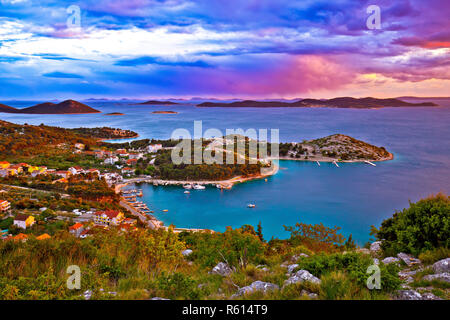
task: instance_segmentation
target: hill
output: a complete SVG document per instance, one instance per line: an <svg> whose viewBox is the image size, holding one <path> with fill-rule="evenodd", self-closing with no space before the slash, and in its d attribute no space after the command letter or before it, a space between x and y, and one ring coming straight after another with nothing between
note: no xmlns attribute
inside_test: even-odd
<svg viewBox="0 0 450 320"><path fill-rule="evenodd" d="M179 103L168 101L162 101L150 100L145 102L139 103L137 104L144 105L178 105Z"/></svg>
<svg viewBox="0 0 450 320"><path fill-rule="evenodd" d="M357 161L383 161L393 159L393 155L387 151L384 147L378 147L356 139L346 135L340 134L335 134L323 138L305 141L302 143L280 143L280 155L282 159L292 159L314 161L333 161L338 160L354 162Z"/></svg>
<svg viewBox="0 0 450 320"><path fill-rule="evenodd" d="M9 113L16 113L17 111L17 109L3 104L0 104L0 112Z"/></svg>
<svg viewBox="0 0 450 320"><path fill-rule="evenodd" d="M432 107L437 106L436 104L431 102L413 103L406 102L398 99L379 99L370 97L366 98L341 97L326 100L312 99L305 99L293 102L267 101L260 101L246 100L229 103L215 102L205 102L197 105L197 107L252 107L256 108L273 107L321 107L344 108L372 108L395 107Z"/></svg>
<svg viewBox="0 0 450 320"><path fill-rule="evenodd" d="M86 105L77 101L71 100L66 100L57 104L50 102L43 103L32 106L27 108L19 109L4 105L0 104L0 112L9 113L32 114L78 114L99 113L101 112Z"/></svg>
<svg viewBox="0 0 450 320"><path fill-rule="evenodd" d="M56 104L49 102L44 103L35 105L30 107L18 110L18 113L31 114L78 114L97 113L101 112L77 101L71 100L67 100L60 103Z"/></svg>

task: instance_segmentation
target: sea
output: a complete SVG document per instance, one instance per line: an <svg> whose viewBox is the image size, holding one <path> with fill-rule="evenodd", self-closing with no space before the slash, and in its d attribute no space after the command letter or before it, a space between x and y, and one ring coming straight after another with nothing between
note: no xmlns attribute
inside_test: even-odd
<svg viewBox="0 0 450 320"><path fill-rule="evenodd" d="M277 174L267 179L255 180L236 185L230 190L220 190L214 187L208 187L204 190L191 190L190 194L186 194L181 186L155 186L141 183L144 194L143 200L160 220L167 224L182 228L204 228L223 232L227 226L236 228L246 224L255 226L261 223L265 239L290 237L284 226L293 226L297 223L322 224L329 227L338 227L344 236L351 235L361 245L370 240L370 225L379 226L383 220L408 207L409 203L439 192L450 193L450 100L433 100L441 106L436 108L424 107L370 109L302 108L199 108L189 102L181 105L161 106L139 105L134 101L83 101L88 105L103 112L99 114L75 115L32 115L0 113L0 119L16 123L43 124L69 128L105 126L133 130L139 134L140 138L169 139L175 129L187 129L194 137L194 121L201 121L203 130L217 129L225 133L227 129L268 129L278 129L280 142L299 142L338 133L345 134L378 146L383 146L394 155L394 161L376 162L376 167L363 163L340 163L338 167L331 163L321 163L298 161L280 161L280 169ZM2 101L1 103L21 108L45 101ZM177 114L151 114L156 111L177 111ZM105 116L111 112L123 112L124 116ZM256 208L247 208L248 203L256 204Z"/></svg>

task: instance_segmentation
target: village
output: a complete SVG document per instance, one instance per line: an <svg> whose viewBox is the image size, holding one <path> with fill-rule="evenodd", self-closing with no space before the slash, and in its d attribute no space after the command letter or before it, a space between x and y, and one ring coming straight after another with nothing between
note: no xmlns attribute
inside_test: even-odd
<svg viewBox="0 0 450 320"><path fill-rule="evenodd" d="M95 157L102 164L101 168L83 168L79 166L74 166L64 170L51 169L45 166L36 166L25 163L10 163L6 161L0 161L0 178L23 178L27 179L46 178L51 178L51 184L68 185L71 180L88 182L99 181L104 181L119 197L117 209L100 210L96 208L76 208L70 211L58 211L58 214L47 214L51 210L45 207L39 208L33 212L29 210L20 210L14 201L4 200L5 196L12 192L23 192L52 193L51 191L41 190L15 185L9 185L0 180L0 239L4 240L27 241L30 237L39 240L50 239L52 235L48 233L37 234L31 231L37 223L42 225L54 221L63 221L70 226L66 230L78 238L85 238L100 230L112 227L118 228L122 233L137 230L138 226L154 229L164 225L149 213L153 213L141 202L136 201L136 196L142 196L142 192L121 191L127 184L127 178L135 176L136 166L139 160L147 157L151 166L154 162L157 152L163 148L161 144L155 144L149 145L144 149L135 150L119 149L112 151L102 149L92 150L85 150L85 145L77 143L73 146L72 153ZM58 198L68 199L73 198L68 194L60 192Z"/></svg>

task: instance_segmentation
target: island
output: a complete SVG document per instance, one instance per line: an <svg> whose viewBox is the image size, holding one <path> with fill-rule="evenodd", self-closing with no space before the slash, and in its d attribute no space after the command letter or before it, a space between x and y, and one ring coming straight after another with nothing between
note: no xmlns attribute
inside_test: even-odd
<svg viewBox="0 0 450 320"><path fill-rule="evenodd" d="M289 108L314 107L345 108L374 109L389 107L434 107L439 106L432 102L411 103L396 99L391 98L389 99L382 99L367 97L369 98L362 98L343 97L325 100L327 99L322 100L316 99L304 99L292 102L274 101L261 101L247 100L228 103L220 102L205 102L197 105L197 107L211 107L244 108L280 108L285 107Z"/></svg>
<svg viewBox="0 0 450 320"><path fill-rule="evenodd" d="M118 112L117 112L114 112L105 114L107 116L121 116L126 114Z"/></svg>
<svg viewBox="0 0 450 320"><path fill-rule="evenodd" d="M346 135L340 134L335 134L323 138L311 140L306 140L301 143L280 143L279 148L280 159L331 162L339 161L346 162L356 162L381 161L392 160L394 156L383 147L378 147Z"/></svg>
<svg viewBox="0 0 450 320"><path fill-rule="evenodd" d="M74 100L66 100L56 104L51 102L47 102L21 109L11 107L4 105L0 105L0 112L6 113L29 114L80 114L101 113L101 111L92 108L84 104Z"/></svg>
<svg viewBox="0 0 450 320"><path fill-rule="evenodd" d="M150 100L145 102L139 103L137 104L144 105L178 105L179 103L168 101L164 101Z"/></svg>
<svg viewBox="0 0 450 320"><path fill-rule="evenodd" d="M178 112L172 111L153 111L152 114L178 114Z"/></svg>

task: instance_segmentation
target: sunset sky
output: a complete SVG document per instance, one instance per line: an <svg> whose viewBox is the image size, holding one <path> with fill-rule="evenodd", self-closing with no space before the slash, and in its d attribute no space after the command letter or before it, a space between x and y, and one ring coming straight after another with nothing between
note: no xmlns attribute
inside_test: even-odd
<svg viewBox="0 0 450 320"><path fill-rule="evenodd" d="M192 97L241 98L327 98L339 96L373 97L394 97L406 95L425 96L450 96L450 1L420 0L379 1L331 0L148 0L108 1L104 0L62 1L0 0L0 100L15 99L116 98L188 98ZM365 24L369 14L365 11L369 5L378 5L381 9L381 30L369 30ZM66 9L72 5L78 5L81 10L81 28L77 29L66 22L70 15Z"/></svg>

